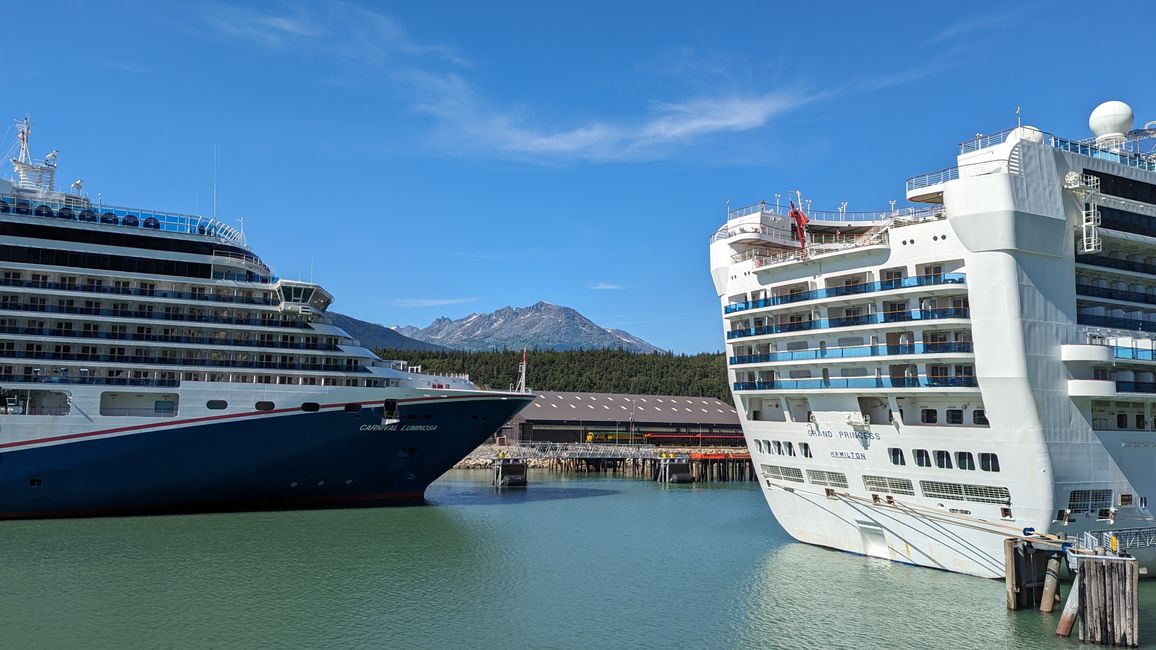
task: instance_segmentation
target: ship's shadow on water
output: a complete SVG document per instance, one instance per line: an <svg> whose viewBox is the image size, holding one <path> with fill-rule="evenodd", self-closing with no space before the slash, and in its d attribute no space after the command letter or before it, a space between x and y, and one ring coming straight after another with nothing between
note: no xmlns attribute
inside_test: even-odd
<svg viewBox="0 0 1156 650"><path fill-rule="evenodd" d="M620 494L619 490L583 487L536 487L496 489L492 487L482 488L454 486L426 495L425 504L432 506L507 506L526 503L589 498L610 496Z"/></svg>

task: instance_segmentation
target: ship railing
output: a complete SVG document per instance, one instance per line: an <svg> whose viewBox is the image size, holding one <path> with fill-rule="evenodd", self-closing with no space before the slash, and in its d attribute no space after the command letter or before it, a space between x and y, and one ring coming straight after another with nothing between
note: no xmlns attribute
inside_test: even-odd
<svg viewBox="0 0 1156 650"><path fill-rule="evenodd" d="M227 260L240 262L246 268L257 272L263 275L272 275L271 269L256 256L229 251L217 250L213 251L213 258L222 258Z"/></svg>
<svg viewBox="0 0 1156 650"><path fill-rule="evenodd" d="M180 380L172 379L155 379L81 376L57 375L51 376L2 374L0 378L0 385L9 383L60 384L133 386L154 387L176 387L180 385Z"/></svg>
<svg viewBox="0 0 1156 650"><path fill-rule="evenodd" d="M63 283L5 278L0 278L0 286L6 286L54 290L75 291L98 294L139 296L235 304L274 306L280 304L280 300L256 297L232 296L203 292L170 291L157 289L123 288L114 286L94 285L79 283Z"/></svg>
<svg viewBox="0 0 1156 650"><path fill-rule="evenodd" d="M85 307L64 307L48 304L40 305L13 303L0 303L0 311L15 311L49 313L59 313L94 316L110 316L122 318L216 325L244 325L273 328L290 328L304 333L310 331L305 321L291 321L236 318L210 315L182 314L175 312L165 312Z"/></svg>
<svg viewBox="0 0 1156 650"><path fill-rule="evenodd" d="M195 344L212 347L219 346L302 350L314 350L338 352L342 349L338 345L328 344L252 339L221 338L209 336L191 336L140 334L133 332L107 332L52 328L0 326L0 333L26 335L118 341L141 341L161 343L174 343Z"/></svg>
<svg viewBox="0 0 1156 650"><path fill-rule="evenodd" d="M1072 140L1034 129L1030 132L1049 146L1060 150L1093 158L1105 160L1148 171L1156 171L1156 158L1139 151L1131 151L1122 147L1103 148L1097 145L1094 140ZM960 143L960 153L964 154L1003 144L1018 131L1027 127L1011 127L989 135L978 135L973 139ZM1135 148L1139 141L1129 140Z"/></svg>
<svg viewBox="0 0 1156 650"><path fill-rule="evenodd" d="M369 372L368 367L360 367L355 371L349 370L345 365L316 363L306 363L271 361L230 359L222 359L104 354L81 354L50 352L31 352L20 350L0 352L0 358L10 359L64 361L86 363L112 363L137 366L142 365L178 366L192 367L281 370L296 370L334 372Z"/></svg>
<svg viewBox="0 0 1156 650"><path fill-rule="evenodd" d="M736 391L755 390L810 390L833 389L875 389L898 388L973 388L979 386L976 377L967 375L927 375L898 377L890 376L873 376L760 380L734 382L733 387Z"/></svg>
<svg viewBox="0 0 1156 650"><path fill-rule="evenodd" d="M899 209L875 211L803 210L810 221L837 224L861 223L865 224L879 222L901 217L917 220L924 218L933 218L943 211L942 206L907 206ZM762 201L755 204L728 211L728 221L757 214L767 216L789 219L789 206L775 205Z"/></svg>
<svg viewBox="0 0 1156 650"><path fill-rule="evenodd" d="M1087 548L1093 548L1098 545L1107 548L1112 548L1111 539L1116 537L1116 548L1129 550L1143 548L1148 548L1156 546L1156 526L1145 527L1084 532L1083 541Z"/></svg>
<svg viewBox="0 0 1156 650"><path fill-rule="evenodd" d="M784 322L756 327L742 327L726 331L726 340L763 335L872 324L926 320L957 319L966 319L970 317L970 310L966 307L949 307L943 308L888 311L876 313L825 319L813 319Z"/></svg>
<svg viewBox="0 0 1156 650"><path fill-rule="evenodd" d="M907 179L906 188L908 192L918 189L929 187L945 182L963 177L968 178L1000 173L1019 174L1020 170L1012 161L1000 159L975 162L917 176Z"/></svg>
<svg viewBox="0 0 1156 650"><path fill-rule="evenodd" d="M962 273L933 273L903 278L840 286L804 291L737 303L728 304L724 310L725 315L752 309L791 304L811 300L823 299L907 288L946 285L966 284L966 275Z"/></svg>
<svg viewBox="0 0 1156 650"><path fill-rule="evenodd" d="M922 355L957 354L973 354L973 343L962 342L936 342L901 344L884 344L861 346L839 347L786 351L760 354L738 355L729 357L729 363L733 365L787 361L798 361L869 357L875 356Z"/></svg>
<svg viewBox="0 0 1156 650"><path fill-rule="evenodd" d="M134 228L152 229L169 232L211 237L246 249L250 249L242 232L213 218L195 215L91 203L81 203L75 200L60 201L44 197L29 197L9 193L0 195L0 214L10 214L68 219Z"/></svg>

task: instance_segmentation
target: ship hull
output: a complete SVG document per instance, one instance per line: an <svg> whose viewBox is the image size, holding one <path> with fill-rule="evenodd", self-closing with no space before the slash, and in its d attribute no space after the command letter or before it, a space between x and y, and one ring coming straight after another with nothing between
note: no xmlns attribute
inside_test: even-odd
<svg viewBox="0 0 1156 650"><path fill-rule="evenodd" d="M528 397L423 400L402 406L399 421L384 420L380 402L351 413L341 405L328 405L315 412L250 412L219 418L197 418L141 428L100 429L67 435L32 448L0 448L0 519L111 516L308 508L361 507L421 503L426 487L492 434L529 401Z"/></svg>

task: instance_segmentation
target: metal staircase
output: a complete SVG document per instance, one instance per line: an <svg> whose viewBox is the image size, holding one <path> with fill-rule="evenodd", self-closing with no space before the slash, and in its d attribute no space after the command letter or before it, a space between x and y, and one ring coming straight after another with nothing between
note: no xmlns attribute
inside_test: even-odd
<svg viewBox="0 0 1156 650"><path fill-rule="evenodd" d="M1102 251L1102 242L1100 237L1099 228L1101 221L1098 205L1100 198L1100 178L1087 174L1082 174L1073 171L1068 173L1064 181L1064 188L1076 195L1083 206L1082 216L1080 254L1098 253Z"/></svg>

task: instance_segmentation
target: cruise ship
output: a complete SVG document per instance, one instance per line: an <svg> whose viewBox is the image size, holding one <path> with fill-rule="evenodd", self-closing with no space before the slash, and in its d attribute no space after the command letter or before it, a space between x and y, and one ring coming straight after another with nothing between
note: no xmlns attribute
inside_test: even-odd
<svg viewBox="0 0 1156 650"><path fill-rule="evenodd" d="M1089 120L1092 137L1070 140L1024 124L961 142L955 166L906 180L907 206L866 213L812 210L799 194L734 210L711 238L711 270L718 295L735 403L769 508L787 532L800 541L874 557L986 577L1004 576L1004 538L1039 533L1128 551L1156 573L1156 523L1150 502L1156 492L1156 121L1134 130L1132 108L1114 100L1096 107Z"/></svg>
<svg viewBox="0 0 1156 650"><path fill-rule="evenodd" d="M426 487L531 401L532 395L478 390L466 377L427 375L403 362L382 360L333 324L325 314L333 296L317 284L278 278L249 246L242 231L212 218L112 206L90 199L79 180L66 191L56 190L57 151L35 161L29 151L30 125L20 122L13 180L0 184L0 519L383 505L420 501Z"/></svg>

